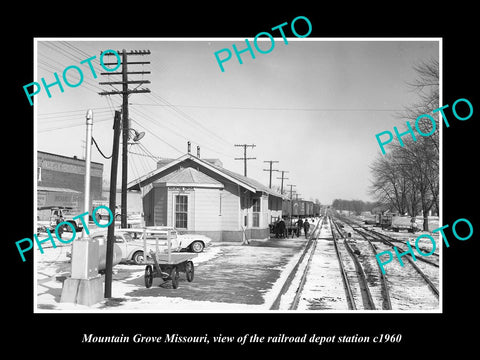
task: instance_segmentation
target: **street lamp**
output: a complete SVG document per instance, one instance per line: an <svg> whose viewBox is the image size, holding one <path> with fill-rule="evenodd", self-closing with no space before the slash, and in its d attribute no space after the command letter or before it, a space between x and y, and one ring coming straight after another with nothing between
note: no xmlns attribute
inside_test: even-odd
<svg viewBox="0 0 480 360"><path fill-rule="evenodd" d="M76 303L89 306L95 304L103 299L103 284L102 277L98 275L99 257L99 245L97 240L94 240L89 237L85 225L84 227L81 238L74 240L72 247L71 270L71 277L64 281L60 302ZM90 177L92 136L93 124L93 110L88 110L86 117L86 138L85 161L84 208L84 212L88 214L90 209Z"/></svg>
<svg viewBox="0 0 480 360"><path fill-rule="evenodd" d="M134 133L133 140L134 142L138 142L140 140L145 136L145 132L139 132L134 129L130 129L130 131Z"/></svg>

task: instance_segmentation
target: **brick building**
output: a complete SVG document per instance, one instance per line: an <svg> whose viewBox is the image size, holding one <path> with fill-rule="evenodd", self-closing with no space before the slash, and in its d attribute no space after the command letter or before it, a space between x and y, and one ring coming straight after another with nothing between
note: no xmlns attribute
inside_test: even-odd
<svg viewBox="0 0 480 360"><path fill-rule="evenodd" d="M39 151L37 151L37 209L49 206L61 206L72 207L74 213L82 214L84 207L84 196L85 160L78 159L77 157L71 157ZM95 162L91 162L91 180L90 187L91 191L90 196L91 201L102 199L103 164ZM49 211L39 210L38 213L40 220L49 215Z"/></svg>

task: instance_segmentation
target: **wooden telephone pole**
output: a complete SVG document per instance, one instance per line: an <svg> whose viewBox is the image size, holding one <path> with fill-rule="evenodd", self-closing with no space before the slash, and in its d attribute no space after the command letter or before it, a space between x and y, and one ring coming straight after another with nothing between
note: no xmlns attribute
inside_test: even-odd
<svg viewBox="0 0 480 360"><path fill-rule="evenodd" d="M248 146L253 148L257 145L253 144L236 144L233 146L238 147L243 147L244 149L244 157L240 158L235 158L235 160L243 160L244 162L244 176L247 177L247 160L252 160L257 158L253 157L247 157L246 151Z"/></svg>
<svg viewBox="0 0 480 360"><path fill-rule="evenodd" d="M280 171L282 174L281 178L277 178L277 179L281 179L281 192L279 192L283 195L284 180L288 180L290 178L287 178L283 175L286 173L288 173L288 171L281 170L283 171L277 170Z"/></svg>
<svg viewBox="0 0 480 360"><path fill-rule="evenodd" d="M128 62L128 56L137 55L150 55L150 50L134 51L127 52L125 49L116 52L122 55L122 72L102 72L101 75L122 75L122 81L117 81L99 82L100 85L122 85L122 90L100 92L99 94L103 96L108 95L122 95L122 178L121 201L121 228L127 228L127 187L128 165L128 150L129 130L128 103L128 95L138 93L149 93L150 89L129 89L128 84L138 84L137 87L143 84L149 84L150 80L129 80L128 75L139 75L150 74L150 71L128 71L128 65L151 64L147 61L134 61ZM117 55L111 52L104 52L103 55L108 56ZM104 63L104 65L117 65L117 63ZM114 214L116 209L111 209Z"/></svg>
<svg viewBox="0 0 480 360"><path fill-rule="evenodd" d="M289 184L286 186L290 186L290 223L290 228L292 228L292 239L293 237L293 187L297 187L295 186L297 185ZM288 238L288 234L287 232L287 236Z"/></svg>
<svg viewBox="0 0 480 360"><path fill-rule="evenodd" d="M273 163L277 163L280 161L269 160L263 162L268 163L270 164L269 169L263 169L263 171L269 171L269 188L273 187L272 186L272 172L275 171L279 171L277 170L272 169L272 165Z"/></svg>
<svg viewBox="0 0 480 360"><path fill-rule="evenodd" d="M116 191L118 159L120 130L120 111L115 111L114 125L113 127L114 131L113 142L112 157L110 183L109 204L110 209L112 210L113 216L115 216L116 200ZM112 278L113 258L115 237L114 236L114 226L109 226L107 233L106 256L105 279L104 298L111 298L112 282Z"/></svg>

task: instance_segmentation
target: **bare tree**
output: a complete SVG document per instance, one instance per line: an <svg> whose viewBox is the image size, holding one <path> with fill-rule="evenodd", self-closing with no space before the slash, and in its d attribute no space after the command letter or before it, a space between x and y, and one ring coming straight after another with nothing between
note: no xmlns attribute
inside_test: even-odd
<svg viewBox="0 0 480 360"><path fill-rule="evenodd" d="M400 213L406 213L415 217L420 209L424 216L423 229L428 231L428 214L431 209L439 210L439 115L431 112L439 107L439 74L438 61L432 60L413 67L417 73L416 79L408 85L418 94L418 102L407 106L399 116L404 120L409 121L413 128L417 124L417 132L420 131L415 141L411 138L402 138L403 146L399 144L392 145L390 153L386 155L380 155L371 166L372 179L371 192L380 202L391 205Z"/></svg>
<svg viewBox="0 0 480 360"><path fill-rule="evenodd" d="M403 164L399 163L398 159L395 155L396 151L378 158L374 162L370 167L373 179L370 189L370 193L381 203L388 206L392 209L396 210L399 214L403 214L411 212L408 200L411 198L411 194L409 193L412 189L412 185L410 182Z"/></svg>

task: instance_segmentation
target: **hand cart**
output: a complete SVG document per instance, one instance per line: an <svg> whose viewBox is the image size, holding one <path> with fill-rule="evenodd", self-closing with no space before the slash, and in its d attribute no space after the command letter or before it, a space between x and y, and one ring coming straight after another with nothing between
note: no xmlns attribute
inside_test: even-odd
<svg viewBox="0 0 480 360"><path fill-rule="evenodd" d="M144 263L146 264L144 277L146 289L152 286L154 278L158 277L162 278L164 282L171 280L173 289L178 289L179 272L182 272L186 274L186 278L189 282L193 281L194 275L194 265L191 260L198 255L196 253L174 252L172 254L172 245L171 243L172 235L169 229L163 230L149 230L148 233L154 235L155 239L155 252L151 248L147 253L147 230L145 227L143 236L144 244ZM167 246L166 253L161 251L158 245L158 241L161 236L166 236L167 242Z"/></svg>

